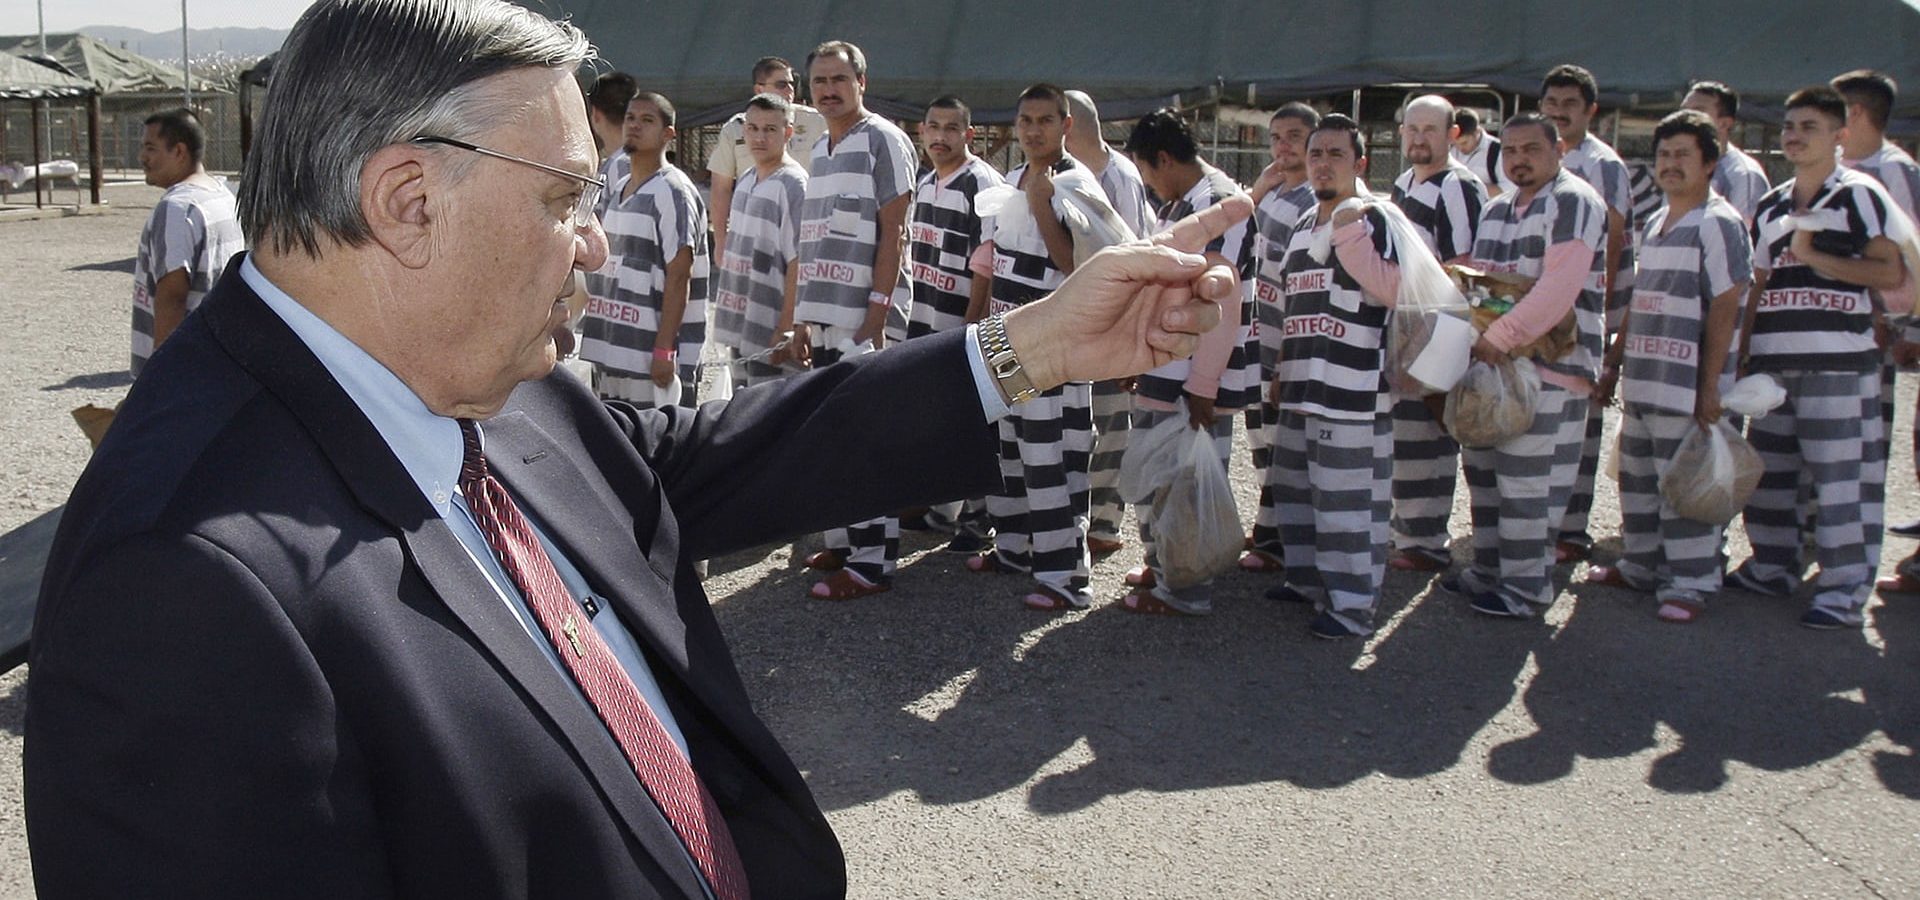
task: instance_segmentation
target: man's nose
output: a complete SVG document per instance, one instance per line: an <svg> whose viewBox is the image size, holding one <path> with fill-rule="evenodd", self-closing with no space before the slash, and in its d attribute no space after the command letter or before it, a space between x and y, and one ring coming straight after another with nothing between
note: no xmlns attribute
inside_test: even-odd
<svg viewBox="0 0 1920 900"><path fill-rule="evenodd" d="M605 233L597 217L590 217L587 225L576 232L574 268L587 272L597 271L604 265L608 257L609 249Z"/></svg>

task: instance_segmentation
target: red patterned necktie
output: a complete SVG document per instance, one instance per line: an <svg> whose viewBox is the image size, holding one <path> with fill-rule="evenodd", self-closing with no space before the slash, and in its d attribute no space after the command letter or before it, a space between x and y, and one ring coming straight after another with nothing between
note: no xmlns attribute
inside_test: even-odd
<svg viewBox="0 0 1920 900"><path fill-rule="evenodd" d="M636 776L676 832L718 900L748 900L747 878L726 824L703 784L594 627L585 619L527 521L499 481L491 476L481 450L478 430L471 420L459 419L465 449L459 483L474 521L508 576L518 586L555 651L626 756Z"/></svg>

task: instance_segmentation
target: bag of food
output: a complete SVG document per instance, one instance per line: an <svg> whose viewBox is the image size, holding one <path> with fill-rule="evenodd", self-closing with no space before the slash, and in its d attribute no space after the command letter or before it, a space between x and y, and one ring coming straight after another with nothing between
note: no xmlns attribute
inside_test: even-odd
<svg viewBox="0 0 1920 900"><path fill-rule="evenodd" d="M1508 359L1496 365L1475 360L1457 386L1448 394L1443 423L1451 435L1462 445L1472 447L1491 447L1527 432L1532 425L1541 384L1537 370L1529 359Z"/></svg>
<svg viewBox="0 0 1920 900"><path fill-rule="evenodd" d="M1385 368L1389 384L1406 396L1448 392L1466 371L1477 334L1468 323L1471 312L1467 299L1427 246L1416 226L1395 206L1385 202L1376 206L1387 226L1389 244L1397 258L1400 280L1386 338Z"/></svg>
<svg viewBox="0 0 1920 900"><path fill-rule="evenodd" d="M1662 498L1681 516L1710 524L1723 525L1742 512L1765 470L1758 452L1724 420L1709 429L1692 428L1681 444L1659 485Z"/></svg>
<svg viewBox="0 0 1920 900"><path fill-rule="evenodd" d="M1131 431L1122 464L1119 489L1123 498L1133 503L1152 503L1158 560L1168 588L1175 591L1211 580L1236 565L1245 540L1227 472L1214 450L1211 433L1191 428L1183 400L1176 415L1169 416L1151 429Z"/></svg>
<svg viewBox="0 0 1920 900"><path fill-rule="evenodd" d="M1167 587L1174 591L1210 581L1218 575L1233 569L1243 548L1244 536L1228 475L1214 449L1211 433L1189 428L1184 462L1156 497L1153 506L1156 551Z"/></svg>

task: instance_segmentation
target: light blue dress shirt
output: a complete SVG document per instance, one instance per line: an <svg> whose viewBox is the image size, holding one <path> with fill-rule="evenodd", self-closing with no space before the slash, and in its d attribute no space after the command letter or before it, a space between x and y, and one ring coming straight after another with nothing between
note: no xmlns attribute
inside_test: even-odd
<svg viewBox="0 0 1920 900"><path fill-rule="evenodd" d="M395 374L260 274L249 256L242 264L241 277L314 353L385 440L428 500L552 666L583 704L587 702L543 632L521 593L492 554L459 493L458 482L464 445L456 420L434 414ZM575 602L592 596L599 611L590 620L681 752L687 754L686 742L634 637L543 530L535 515L523 510Z"/></svg>

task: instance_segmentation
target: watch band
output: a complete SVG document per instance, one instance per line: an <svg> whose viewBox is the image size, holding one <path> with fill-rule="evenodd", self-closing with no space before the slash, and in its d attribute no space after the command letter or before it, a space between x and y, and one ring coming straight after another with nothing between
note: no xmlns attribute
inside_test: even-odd
<svg viewBox="0 0 1920 900"><path fill-rule="evenodd" d="M1040 394L1021 365L1006 335L1003 313L996 313L978 324L976 331L978 342L988 370L1010 405L1030 400Z"/></svg>

